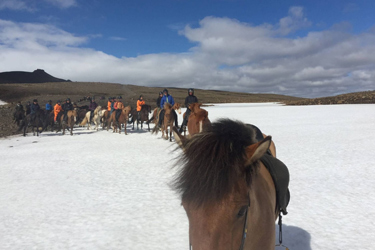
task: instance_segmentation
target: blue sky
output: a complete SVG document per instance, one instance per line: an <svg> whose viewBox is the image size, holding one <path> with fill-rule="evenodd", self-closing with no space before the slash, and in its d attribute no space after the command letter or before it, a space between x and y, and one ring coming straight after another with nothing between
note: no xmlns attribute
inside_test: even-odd
<svg viewBox="0 0 375 250"><path fill-rule="evenodd" d="M375 28L374 1L275 1L213 0L209 1L181 0L94 1L76 0L0 0L0 71L30 71L40 68L57 77L80 81L111 82L149 86L160 86L189 87L259 93L274 93L307 97L315 97L375 89Z"/></svg>

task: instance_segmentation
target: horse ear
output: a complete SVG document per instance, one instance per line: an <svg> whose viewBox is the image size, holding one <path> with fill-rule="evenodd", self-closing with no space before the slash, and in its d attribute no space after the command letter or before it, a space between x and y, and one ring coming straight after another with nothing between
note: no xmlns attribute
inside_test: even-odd
<svg viewBox="0 0 375 250"><path fill-rule="evenodd" d="M267 151L270 146L272 137L270 136L268 136L259 142L251 145L246 148L246 154L247 160L246 165L248 165L253 163L260 159Z"/></svg>
<svg viewBox="0 0 375 250"><path fill-rule="evenodd" d="M186 137L180 134L175 126L174 128L173 126L173 132L176 143L180 146L179 147L183 149L183 145L186 139Z"/></svg>

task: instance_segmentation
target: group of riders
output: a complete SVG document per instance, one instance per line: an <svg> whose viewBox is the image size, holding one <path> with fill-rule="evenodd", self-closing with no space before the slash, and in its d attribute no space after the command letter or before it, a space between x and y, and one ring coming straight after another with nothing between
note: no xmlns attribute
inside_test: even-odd
<svg viewBox="0 0 375 250"><path fill-rule="evenodd" d="M67 117L67 112L74 109L73 105L71 102L70 98L67 98L63 105L59 99L53 107L51 99L46 103L45 110L47 114L54 112L54 120L56 124L60 120L62 115L64 115L64 121ZM172 96L169 94L167 89L162 90L164 91L159 92L159 96L156 102L158 110L157 114L160 113L157 126L161 127L165 113L164 106L167 103L173 106L175 102ZM193 103L197 103L198 101L197 97L194 94L194 89L190 88L188 90L188 95L185 99L185 105L187 110L180 128L178 125L178 121L177 114L173 109L173 113L175 120L175 125L179 130L180 134L183 130L183 128L187 126L188 119L191 112L189 105ZM108 97L108 110L111 115L114 111L116 120L120 117L122 110L125 106L122 101L122 96L116 97ZM41 110L37 99L34 99L32 103L28 102L26 105L26 115L30 114L30 121L34 121L38 110ZM95 100L95 98L91 98L89 108L87 108L91 111L90 120L94 116L94 112L98 105ZM137 118L140 119L140 112L145 102L141 94L137 102L137 108L136 108L138 116ZM21 102L18 102L16 106L16 112L25 112L25 111ZM149 120L151 121L155 116Z"/></svg>

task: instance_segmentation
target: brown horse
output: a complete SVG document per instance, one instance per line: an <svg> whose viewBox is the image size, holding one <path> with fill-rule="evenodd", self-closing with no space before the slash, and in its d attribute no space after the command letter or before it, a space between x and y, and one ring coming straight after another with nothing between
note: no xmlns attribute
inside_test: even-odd
<svg viewBox="0 0 375 250"><path fill-rule="evenodd" d="M113 133L119 131L119 134L121 134L121 125L124 124L124 127L125 135L127 135L127 131L126 127L128 119L129 119L129 115L131 111L131 107L129 106L122 108L121 114L118 119L118 122L116 119L116 112L113 112L108 120L107 125L107 132L112 122L113 124Z"/></svg>
<svg viewBox="0 0 375 250"><path fill-rule="evenodd" d="M149 120L148 118L148 114L151 113L151 106L146 104L142 106L139 119L138 118L138 111L135 109L131 111L131 121L129 121L129 123L133 123L133 127L132 130L134 130L134 125L136 121L137 124L137 131L138 129L139 124L141 124L141 129L143 129L143 122L147 122ZM150 131L149 123L147 123L148 127L148 131Z"/></svg>
<svg viewBox="0 0 375 250"><path fill-rule="evenodd" d="M75 109L73 110L69 110L67 113L67 119L64 119L65 114L61 115L60 122L62 126L63 130L62 135L65 135L65 130L67 127L70 128L70 134L73 135L73 128L78 116L77 110Z"/></svg>
<svg viewBox="0 0 375 250"><path fill-rule="evenodd" d="M213 123L205 130L188 139L180 135L174 127L174 132L176 141L184 151L181 157L182 166L177 173L173 186L181 195L182 204L187 214L189 222L189 237L192 250L225 250L229 249L266 250L274 249L275 235L275 221L281 212L286 213L286 207L289 201L289 190L286 195L289 178L289 173L285 165L275 158L275 148L270 136L263 138L262 133L256 133L256 127L227 119ZM279 170L283 169L285 184L282 189L274 181L274 174L271 176L267 161L275 163ZM270 150L273 156L268 153Z"/></svg>
<svg viewBox="0 0 375 250"><path fill-rule="evenodd" d="M108 121L110 117L110 111L106 110L105 112L104 110L104 113L101 119L102 127L103 131L105 127L108 122Z"/></svg>
<svg viewBox="0 0 375 250"><path fill-rule="evenodd" d="M164 118L161 126L162 136L162 138L165 138L166 140L170 139L168 140L172 141L172 132L173 124L175 120L173 112L172 105L168 103L167 102L164 106L164 110L165 110L164 114ZM157 134L159 129L158 126L155 125L155 126L152 132ZM170 127L169 134L170 134L168 138L168 127ZM165 136L164 134L165 132Z"/></svg>
<svg viewBox="0 0 375 250"><path fill-rule="evenodd" d="M191 113L188 119L187 127L188 127L189 136L193 136L195 134L202 132L205 128L211 124L210 120L208 118L208 112L204 109L199 108L203 104L199 103L192 103L189 107L191 111ZM186 133L186 131L183 132Z"/></svg>
<svg viewBox="0 0 375 250"><path fill-rule="evenodd" d="M152 121L154 121L155 124L158 124L159 116L162 109L158 107L153 110L153 115L148 121L149 124ZM172 107L173 110L179 114L181 114L181 104L179 103L175 103Z"/></svg>

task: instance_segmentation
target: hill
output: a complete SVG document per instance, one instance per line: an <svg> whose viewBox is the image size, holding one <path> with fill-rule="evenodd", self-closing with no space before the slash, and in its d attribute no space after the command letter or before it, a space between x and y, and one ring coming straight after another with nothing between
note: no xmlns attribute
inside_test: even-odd
<svg viewBox="0 0 375 250"><path fill-rule="evenodd" d="M37 69L36 71L30 72L17 71L5 72L0 73L0 83L36 83L55 82L66 82L67 80L57 78L50 75L43 70L41 69Z"/></svg>
<svg viewBox="0 0 375 250"><path fill-rule="evenodd" d="M335 96L310 99L293 100L287 101L286 100L285 104L290 105L320 105L341 104L360 104L375 103L375 91L366 91L364 92L357 92L339 95Z"/></svg>

